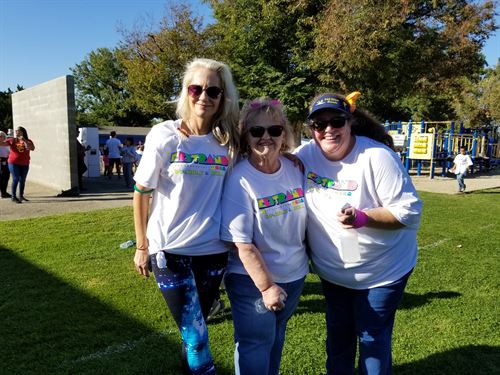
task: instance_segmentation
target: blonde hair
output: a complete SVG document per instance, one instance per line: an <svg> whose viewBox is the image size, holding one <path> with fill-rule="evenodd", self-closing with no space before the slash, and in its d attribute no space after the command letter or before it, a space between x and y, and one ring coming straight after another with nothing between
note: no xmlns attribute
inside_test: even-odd
<svg viewBox="0 0 500 375"><path fill-rule="evenodd" d="M193 77L196 71L201 68L207 69L216 73L221 83L222 96L219 108L214 117L212 125L212 133L221 145L228 145L231 161L234 161L239 151L238 116L239 110L238 97L238 93L233 81L232 75L229 67L225 64L216 60L201 58L197 58L188 63L183 77L182 88L177 104L176 113L179 118L188 120L191 115L191 110L189 104L188 86L191 84Z"/></svg>
<svg viewBox="0 0 500 375"><path fill-rule="evenodd" d="M285 134L284 141L280 150L281 153L286 152L292 149L294 145L294 141L293 132L287 119L285 111L280 101L276 99L271 99L266 97L262 97L246 103L241 111L239 125L241 134L240 138L241 154L247 156L250 152L248 140L248 133L249 125L259 114L264 113L268 114L275 119L279 121L279 124L283 126ZM259 124L251 124L255 126Z"/></svg>

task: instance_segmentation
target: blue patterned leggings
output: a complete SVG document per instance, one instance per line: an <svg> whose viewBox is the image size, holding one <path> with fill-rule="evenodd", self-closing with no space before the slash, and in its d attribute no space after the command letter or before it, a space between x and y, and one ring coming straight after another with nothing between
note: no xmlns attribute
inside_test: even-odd
<svg viewBox="0 0 500 375"><path fill-rule="evenodd" d="M183 370L185 374L206 375L216 374L209 346L206 318L217 295L227 263L227 253L203 256L185 256L171 254L161 251L151 256L151 266L160 290L175 321L181 334L183 346Z"/></svg>

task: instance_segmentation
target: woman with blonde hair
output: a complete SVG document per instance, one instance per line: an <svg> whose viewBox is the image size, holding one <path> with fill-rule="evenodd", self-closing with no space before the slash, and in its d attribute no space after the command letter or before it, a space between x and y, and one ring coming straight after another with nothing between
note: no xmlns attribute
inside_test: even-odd
<svg viewBox="0 0 500 375"><path fill-rule="evenodd" d="M238 115L238 95L228 66L218 61L207 59L195 59L187 65L177 106L178 121L169 120L154 126L147 137L141 161L135 175L134 216L137 247L134 260L137 271L142 275L149 276L148 259L160 290L181 333L183 349L183 374L216 374L209 347L206 319L216 296L227 264L227 248L220 240L219 232L221 211L220 202L225 175L238 151L237 123Z"/></svg>

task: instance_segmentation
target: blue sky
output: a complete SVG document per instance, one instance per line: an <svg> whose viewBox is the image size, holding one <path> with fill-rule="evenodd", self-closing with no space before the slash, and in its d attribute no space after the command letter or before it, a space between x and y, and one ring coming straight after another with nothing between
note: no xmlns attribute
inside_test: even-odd
<svg viewBox="0 0 500 375"><path fill-rule="evenodd" d="M167 4L182 1L166 0L0 0L0 91L5 91L10 87L14 92L18 83L25 88L71 73L70 68L81 62L92 51L102 47L115 48L122 39L119 29L120 25L127 30L132 30L136 24L153 24L156 28L160 19L166 14ZM490 66L496 65L500 55L500 30L489 40L483 51ZM194 13L210 20L210 8L198 0L189 0ZM500 16L496 21L500 26Z"/></svg>

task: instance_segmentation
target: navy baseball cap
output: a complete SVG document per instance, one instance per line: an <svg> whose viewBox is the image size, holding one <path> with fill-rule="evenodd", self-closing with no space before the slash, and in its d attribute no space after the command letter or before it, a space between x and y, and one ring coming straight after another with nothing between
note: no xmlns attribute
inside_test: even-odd
<svg viewBox="0 0 500 375"><path fill-rule="evenodd" d="M327 109L339 111L349 115L351 115L351 109L349 103L333 95L329 94L324 94L318 98L310 105L309 109L309 113L307 118L310 119L317 112L324 109Z"/></svg>

